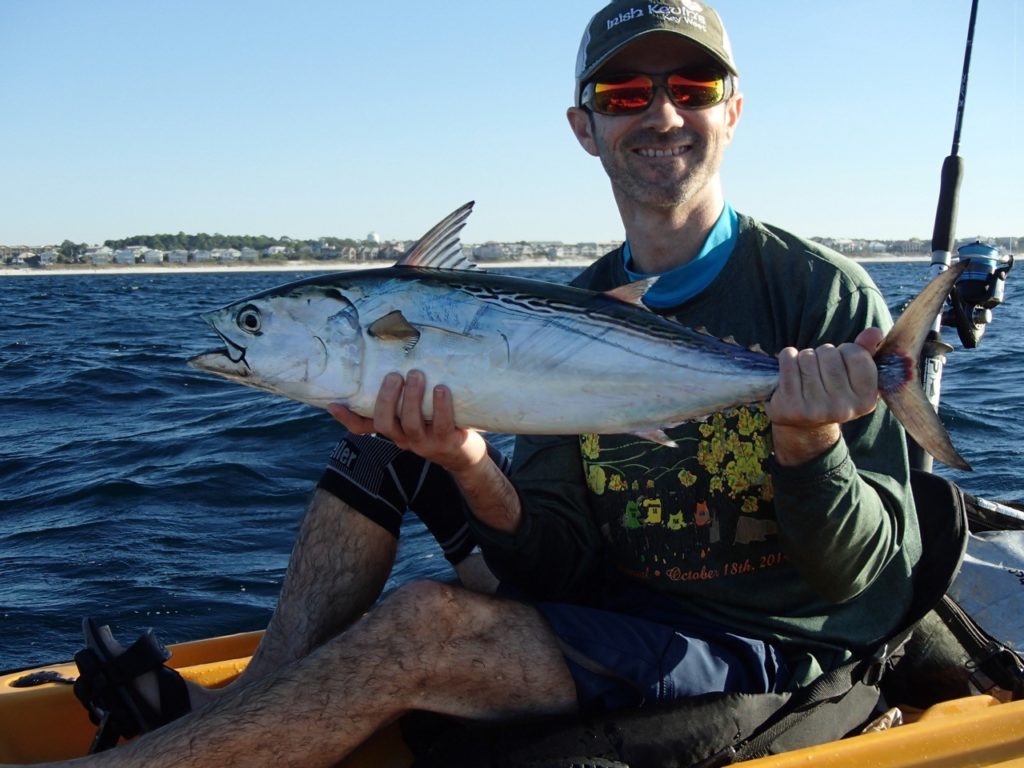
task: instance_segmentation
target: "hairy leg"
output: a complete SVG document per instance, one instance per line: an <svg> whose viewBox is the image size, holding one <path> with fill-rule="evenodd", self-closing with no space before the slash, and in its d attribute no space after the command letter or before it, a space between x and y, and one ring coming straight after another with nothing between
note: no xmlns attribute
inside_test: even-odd
<svg viewBox="0 0 1024 768"><path fill-rule="evenodd" d="M318 489L312 499L302 522L289 562L279 599L266 631L248 666L236 681L226 688L208 689L187 680L191 704L194 709L224 694L235 686L246 685L285 665L301 658L330 638L338 634L369 609L379 597L394 564L398 542L391 534L331 494ZM143 694L155 704L159 701L154 674L153 680L141 680Z"/></svg>
<svg viewBox="0 0 1024 768"><path fill-rule="evenodd" d="M235 687L213 703L126 746L84 759L82 766L218 766L251 765L257 755L261 764L288 766L328 766L336 763L381 727L412 708L469 718L486 719L573 712L576 706L574 685L551 629L532 607L428 581L401 588L347 631L299 660L246 685Z"/></svg>
<svg viewBox="0 0 1024 768"><path fill-rule="evenodd" d="M255 679L284 664L298 659L340 632L370 608L379 596L394 565L397 540L377 525L329 493L318 489L313 497L299 531L291 556L278 602L265 634L244 675L245 680Z"/></svg>

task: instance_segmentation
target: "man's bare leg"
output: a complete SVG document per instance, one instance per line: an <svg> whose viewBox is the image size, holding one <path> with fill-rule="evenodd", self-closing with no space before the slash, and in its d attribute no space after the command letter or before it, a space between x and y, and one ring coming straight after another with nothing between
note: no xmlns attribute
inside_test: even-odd
<svg viewBox="0 0 1024 768"><path fill-rule="evenodd" d="M209 705L123 747L83 759L80 765L114 768L129 766L228 766L239 765L332 766L381 727L412 708L467 718L486 719L572 712L576 709L574 684L551 630L533 607L428 581L400 588L363 619L302 658L244 686L236 686Z"/></svg>
<svg viewBox="0 0 1024 768"><path fill-rule="evenodd" d="M317 488L302 523L288 565L278 602L263 638L241 680L256 679L285 664L298 659L340 632L369 609L380 595L394 564L398 541L378 525L329 493Z"/></svg>
<svg viewBox="0 0 1024 768"><path fill-rule="evenodd" d="M335 496L319 489L315 493L300 527L285 576L278 602L265 634L246 669L232 685L245 684L304 656L327 640L337 635L367 611L379 597L393 568L398 542L391 534ZM468 589L492 594L498 583L478 553L454 566L460 580ZM194 709L227 689L210 690L189 683L190 695ZM155 703L158 699L154 680L148 692Z"/></svg>
<svg viewBox="0 0 1024 768"><path fill-rule="evenodd" d="M226 688L208 689L186 680L193 710L220 696L232 687L246 684L304 656L330 638L338 634L369 609L380 595L395 561L397 541L390 533L331 494L317 488L304 517L289 561L279 599L266 631L250 662L239 678ZM140 693L158 708L159 696L155 673L139 680Z"/></svg>

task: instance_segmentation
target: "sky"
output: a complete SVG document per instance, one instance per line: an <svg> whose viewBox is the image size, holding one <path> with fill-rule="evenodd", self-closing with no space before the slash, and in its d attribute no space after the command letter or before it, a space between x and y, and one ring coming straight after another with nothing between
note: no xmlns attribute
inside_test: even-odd
<svg viewBox="0 0 1024 768"><path fill-rule="evenodd" d="M477 203L462 240L608 242L624 235L601 164L577 146L564 115L572 99L574 62L583 27L604 0L369 2L333 0L0 0L0 244L99 243L138 234L177 233L363 238L373 231L386 240L413 240L467 199ZM806 237L931 238L942 160L950 154L971 0L718 0L741 74L745 110L722 169L726 197L738 210ZM1024 0L981 0L960 147L965 166L956 232L960 238L1024 235L1024 63Z"/></svg>

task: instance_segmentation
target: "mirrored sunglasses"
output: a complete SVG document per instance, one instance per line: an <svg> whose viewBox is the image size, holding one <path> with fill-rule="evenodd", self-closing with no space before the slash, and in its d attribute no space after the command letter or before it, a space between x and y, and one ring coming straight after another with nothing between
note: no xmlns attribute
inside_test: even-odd
<svg viewBox="0 0 1024 768"><path fill-rule="evenodd" d="M603 76L588 83L583 92L581 100L582 105L597 113L605 115L627 115L641 113L650 107L659 88L664 89L670 100L676 107L684 109L701 109L717 105L730 97L732 92L732 80L727 74L711 70L687 70L658 75L643 73L626 73Z"/></svg>

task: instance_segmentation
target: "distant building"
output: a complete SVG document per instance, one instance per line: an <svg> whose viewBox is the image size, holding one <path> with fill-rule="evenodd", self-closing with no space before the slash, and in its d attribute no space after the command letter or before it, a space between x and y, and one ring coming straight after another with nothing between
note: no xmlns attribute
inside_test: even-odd
<svg viewBox="0 0 1024 768"><path fill-rule="evenodd" d="M137 262L135 249L130 248L124 248L113 252L113 263L120 265L135 265Z"/></svg>
<svg viewBox="0 0 1024 768"><path fill-rule="evenodd" d="M232 262L240 260L241 253L239 250L232 248L221 248L219 249L214 249L210 252L212 260L222 262Z"/></svg>
<svg viewBox="0 0 1024 768"><path fill-rule="evenodd" d="M473 250L473 259L481 262L492 261L502 261L509 257L503 244L491 241L477 246Z"/></svg>
<svg viewBox="0 0 1024 768"><path fill-rule="evenodd" d="M259 257L259 253L256 249L246 246L241 249L240 254L240 260L247 262L256 262Z"/></svg>
<svg viewBox="0 0 1024 768"><path fill-rule="evenodd" d="M146 250L142 255L142 262L146 264L162 264L165 260L165 255L163 251L155 249Z"/></svg>
<svg viewBox="0 0 1024 768"><path fill-rule="evenodd" d="M83 258L87 261L94 265L112 264L114 254L113 250L107 246L95 246L87 248Z"/></svg>
<svg viewBox="0 0 1024 768"><path fill-rule="evenodd" d="M174 264L186 264L189 260L189 255L186 250L176 249L167 253L167 262Z"/></svg>

